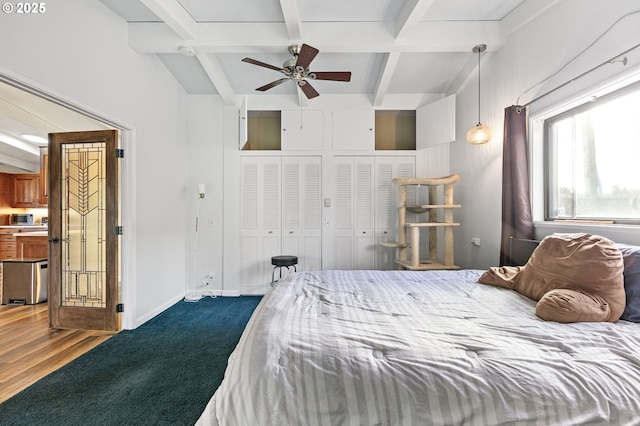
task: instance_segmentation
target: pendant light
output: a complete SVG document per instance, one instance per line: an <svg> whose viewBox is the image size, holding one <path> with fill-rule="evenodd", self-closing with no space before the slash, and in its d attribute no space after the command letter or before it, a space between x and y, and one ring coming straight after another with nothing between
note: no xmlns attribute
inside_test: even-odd
<svg viewBox="0 0 640 426"><path fill-rule="evenodd" d="M466 137L468 142L472 144L483 144L489 142L492 135L491 128L480 123L480 105L481 101L480 94L480 54L486 50L486 44L481 44L473 47L472 52L478 54L478 124L468 130Z"/></svg>

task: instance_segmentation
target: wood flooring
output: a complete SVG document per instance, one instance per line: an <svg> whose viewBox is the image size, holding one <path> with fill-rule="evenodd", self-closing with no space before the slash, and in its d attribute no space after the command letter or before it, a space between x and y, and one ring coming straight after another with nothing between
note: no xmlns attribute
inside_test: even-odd
<svg viewBox="0 0 640 426"><path fill-rule="evenodd" d="M63 366L111 337L114 333L95 331L50 329L48 325L48 307L46 302L34 305L26 305L18 306L0 305L0 403L6 400L50 373Z"/></svg>

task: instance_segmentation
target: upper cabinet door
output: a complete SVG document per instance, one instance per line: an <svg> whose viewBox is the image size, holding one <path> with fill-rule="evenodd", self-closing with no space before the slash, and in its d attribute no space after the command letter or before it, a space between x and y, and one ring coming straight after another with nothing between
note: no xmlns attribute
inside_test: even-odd
<svg viewBox="0 0 640 426"><path fill-rule="evenodd" d="M416 110L416 149L422 149L441 144L451 142L455 140L455 95L451 95L447 97L427 105Z"/></svg>
<svg viewBox="0 0 640 426"><path fill-rule="evenodd" d="M245 96L239 111L239 144L238 146L239 150L242 150L248 140L248 116L247 101L247 97Z"/></svg>
<svg viewBox="0 0 640 426"><path fill-rule="evenodd" d="M375 123L375 114L373 109L368 110L352 110L334 111L332 117L332 131L333 149L337 151L373 151L375 148L375 135L374 131Z"/></svg>
<svg viewBox="0 0 640 426"><path fill-rule="evenodd" d="M289 151L296 151L323 150L324 128L323 111L317 110L294 110L288 111L286 110L281 112L281 123L282 127L281 138L281 144L282 150Z"/></svg>

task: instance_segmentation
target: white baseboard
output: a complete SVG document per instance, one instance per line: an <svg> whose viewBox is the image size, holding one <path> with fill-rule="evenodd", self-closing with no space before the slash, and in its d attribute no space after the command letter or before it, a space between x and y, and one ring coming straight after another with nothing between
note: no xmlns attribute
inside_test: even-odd
<svg viewBox="0 0 640 426"><path fill-rule="evenodd" d="M176 296L147 314L142 317L138 318L134 321L134 327L132 328L137 328L149 320L153 318L164 311L178 302L183 299L184 296L181 294Z"/></svg>

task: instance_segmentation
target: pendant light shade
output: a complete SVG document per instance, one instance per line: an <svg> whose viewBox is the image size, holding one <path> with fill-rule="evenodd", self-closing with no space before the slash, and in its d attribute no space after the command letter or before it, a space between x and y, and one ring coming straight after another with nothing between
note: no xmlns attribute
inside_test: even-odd
<svg viewBox="0 0 640 426"><path fill-rule="evenodd" d="M468 142L472 144L483 144L490 141L492 134L491 128L481 124L480 117L481 92L480 91L480 54L486 50L486 44L482 44L475 46L471 51L478 54L478 121L477 125L469 129L466 136Z"/></svg>
<svg viewBox="0 0 640 426"><path fill-rule="evenodd" d="M477 124L477 125L469 129L466 136L468 142L472 144L483 144L488 142L491 140L492 134L491 128L480 123Z"/></svg>

